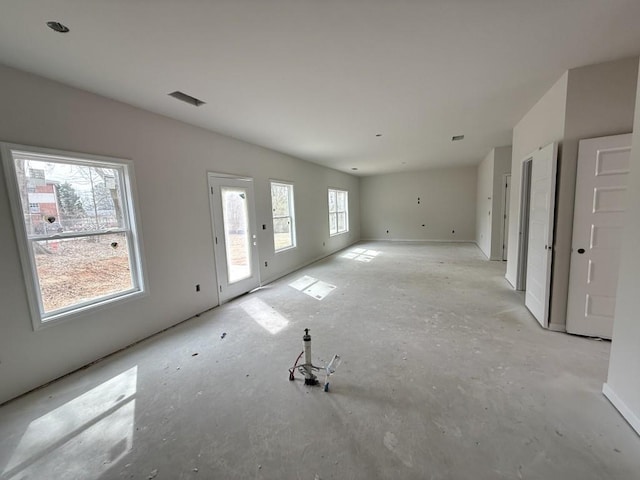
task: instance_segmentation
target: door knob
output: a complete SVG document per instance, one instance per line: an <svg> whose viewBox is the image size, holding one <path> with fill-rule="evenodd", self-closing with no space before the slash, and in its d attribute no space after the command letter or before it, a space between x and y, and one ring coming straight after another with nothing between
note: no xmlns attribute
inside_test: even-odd
<svg viewBox="0 0 640 480"><path fill-rule="evenodd" d="M577 251L578 254L583 254L585 253L585 249L583 248L579 248Z"/></svg>

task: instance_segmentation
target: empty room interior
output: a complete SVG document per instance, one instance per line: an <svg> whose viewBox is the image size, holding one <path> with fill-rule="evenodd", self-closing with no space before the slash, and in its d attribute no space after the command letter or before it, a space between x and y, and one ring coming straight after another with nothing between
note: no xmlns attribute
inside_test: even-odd
<svg viewBox="0 0 640 480"><path fill-rule="evenodd" d="M2 4L0 18L0 480L57 479L533 479L640 479L640 252L640 128L640 80L640 2L628 0L446 1L327 0L100 2L26 0Z"/></svg>

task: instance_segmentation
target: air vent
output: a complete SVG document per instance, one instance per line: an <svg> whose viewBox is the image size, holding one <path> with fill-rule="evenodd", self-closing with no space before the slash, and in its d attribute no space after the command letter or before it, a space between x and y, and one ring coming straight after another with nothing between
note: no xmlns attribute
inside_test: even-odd
<svg viewBox="0 0 640 480"><path fill-rule="evenodd" d="M464 139L464 135L457 135L452 137L452 141L459 141Z"/></svg>
<svg viewBox="0 0 640 480"><path fill-rule="evenodd" d="M168 95L179 100L192 105L198 107L207 103L203 101L191 96L179 91L174 91Z"/></svg>
<svg viewBox="0 0 640 480"><path fill-rule="evenodd" d="M70 31L70 29L66 26L59 22L53 21L49 21L48 23L47 21L47 26L53 30L60 33L66 33Z"/></svg>

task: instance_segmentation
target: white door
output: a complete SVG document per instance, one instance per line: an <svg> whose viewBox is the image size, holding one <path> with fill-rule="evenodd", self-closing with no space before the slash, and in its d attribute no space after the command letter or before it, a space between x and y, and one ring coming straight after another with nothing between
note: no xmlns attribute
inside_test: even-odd
<svg viewBox="0 0 640 480"><path fill-rule="evenodd" d="M557 144L552 143L534 153L532 158L530 202L528 248L525 305L544 328L548 326L549 303L551 276L555 196L556 174Z"/></svg>
<svg viewBox="0 0 640 480"><path fill-rule="evenodd" d="M574 334L611 338L613 325L619 262L621 233L624 223L625 200L631 145L631 134L580 140L577 171L570 278L567 314L567 331Z"/></svg>
<svg viewBox="0 0 640 480"><path fill-rule="evenodd" d="M219 298L221 304L237 296L259 287L259 263L257 247L255 223L255 213L253 197L253 180L249 178L244 178L225 176L210 173L208 176L213 224L214 248Z"/></svg>
<svg viewBox="0 0 640 480"><path fill-rule="evenodd" d="M506 174L503 176L504 184L503 200L502 205L503 205L503 209L502 242L502 260L505 261L507 260L508 247L508 238L509 216L510 201L511 183L511 174Z"/></svg>

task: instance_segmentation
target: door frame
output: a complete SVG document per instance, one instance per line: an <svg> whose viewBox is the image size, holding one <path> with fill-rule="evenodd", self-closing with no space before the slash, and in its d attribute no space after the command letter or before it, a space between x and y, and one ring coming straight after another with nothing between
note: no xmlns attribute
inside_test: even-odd
<svg viewBox="0 0 640 480"><path fill-rule="evenodd" d="M502 211L501 234L502 243L501 256L502 261L507 261L508 237L508 229L510 200L511 182L511 173L503 174L503 184L504 186L502 200Z"/></svg>
<svg viewBox="0 0 640 480"><path fill-rule="evenodd" d="M257 246L257 236L254 191L254 180L252 177L214 172L207 172L207 186L209 198L212 239L214 259L214 268L216 284L216 290L218 297L218 305L222 305L236 297L261 286L259 252ZM243 292L230 296L224 295L223 286L228 284L222 281L227 278L226 261L226 243L224 243L225 247L223 256L217 247L217 237L224 237L224 232L216 232L216 218L214 204L214 198L215 194L212 184L212 178L214 181L225 180L247 182L251 194L250 196L252 200L248 205L248 210L251 248L251 266L256 278L255 286L250 288ZM222 224L225 221L221 219Z"/></svg>
<svg viewBox="0 0 640 480"><path fill-rule="evenodd" d="M518 253L516 283L516 290L521 291L526 291L526 283L528 250L529 225L530 205L531 181L531 176L533 164L533 153L522 160L521 169L520 209L519 230Z"/></svg>

